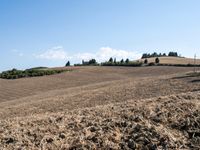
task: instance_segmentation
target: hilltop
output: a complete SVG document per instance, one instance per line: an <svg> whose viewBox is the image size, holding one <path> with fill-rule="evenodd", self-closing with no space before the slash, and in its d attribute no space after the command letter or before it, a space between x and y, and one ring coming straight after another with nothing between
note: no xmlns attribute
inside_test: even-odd
<svg viewBox="0 0 200 150"><path fill-rule="evenodd" d="M168 57L158 57L160 59L160 64L164 64L179 65L186 65L190 64L193 65L194 63L194 59L190 58L178 57L172 57L166 56ZM146 58L147 59L149 63L154 62L155 62L155 60L157 57L153 57L149 58ZM200 59L197 59L196 62L197 65L200 65ZM144 62L145 58L144 58L142 59L138 60Z"/></svg>

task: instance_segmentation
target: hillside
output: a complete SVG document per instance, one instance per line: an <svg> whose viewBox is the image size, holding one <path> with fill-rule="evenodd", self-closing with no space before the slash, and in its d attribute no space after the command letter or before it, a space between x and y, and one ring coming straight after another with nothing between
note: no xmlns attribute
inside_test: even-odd
<svg viewBox="0 0 200 150"><path fill-rule="evenodd" d="M160 76L186 72L193 71L193 68L171 67L153 67L143 68L121 67L73 67L73 71L55 75L39 77L29 78L24 78L16 80L8 80L0 79L0 102L8 101L10 100L14 101L23 98L31 96L40 96L45 97L54 93L57 95L60 95L59 91L65 90L74 90L77 88L83 87L90 86L94 85L95 86L99 84L101 85L106 84L106 85L110 83L112 85L114 81L119 82L127 79L131 79L135 82L139 78L147 78L158 77ZM77 90L73 92L78 92Z"/></svg>
<svg viewBox="0 0 200 150"><path fill-rule="evenodd" d="M99 67L75 67L72 71L54 75L48 76L29 78L24 78L16 80L8 80L0 79L0 149L56 149L96 149L100 148L125 149L158 148L181 149L198 149L200 142L199 132L200 124L199 100L200 82L199 76L184 76L194 68L186 67L173 67L165 66L143 67Z"/></svg>
<svg viewBox="0 0 200 150"><path fill-rule="evenodd" d="M184 65L190 64L194 64L194 59L190 58L175 57L159 57L160 61L160 64L186 64ZM149 63L151 62L155 62L155 58L157 57L153 57L151 58L147 58L147 59ZM197 59L196 62L196 64L200 64L200 59ZM142 59L139 61L143 61L146 59Z"/></svg>

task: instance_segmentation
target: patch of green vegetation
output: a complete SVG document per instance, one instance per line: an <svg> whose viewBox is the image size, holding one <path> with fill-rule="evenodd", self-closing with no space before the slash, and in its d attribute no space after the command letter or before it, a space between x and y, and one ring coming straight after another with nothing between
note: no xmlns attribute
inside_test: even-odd
<svg viewBox="0 0 200 150"><path fill-rule="evenodd" d="M143 63L138 61L131 61L127 58L124 62L124 59L119 60L121 61L116 61L116 58L113 59L112 57L107 61L100 64L103 66L132 66L133 67L142 66Z"/></svg>
<svg viewBox="0 0 200 150"><path fill-rule="evenodd" d="M186 74L190 77L200 77L200 72L193 72L191 73Z"/></svg>
<svg viewBox="0 0 200 150"><path fill-rule="evenodd" d="M90 59L92 60L86 61L82 60L82 64L74 64L74 66L99 66L99 65L95 59Z"/></svg>
<svg viewBox="0 0 200 150"><path fill-rule="evenodd" d="M20 70L14 69L2 72L1 74L0 72L0 78L7 79L15 79L28 77L32 77L43 76L57 74L67 71L69 70L52 70L48 69L50 70L46 69L42 70L41 68L37 69L39 68L33 68L35 69Z"/></svg>
<svg viewBox="0 0 200 150"><path fill-rule="evenodd" d="M105 66L124 66L137 67L142 66L143 63L141 62L125 61L127 62L122 61L118 62L113 62L107 61L109 62L105 62L100 65Z"/></svg>
<svg viewBox="0 0 200 150"><path fill-rule="evenodd" d="M34 67L34 68L30 68L29 70L39 70L39 69L48 69L48 67ZM28 69L27 70L28 70Z"/></svg>
<svg viewBox="0 0 200 150"><path fill-rule="evenodd" d="M178 79L189 78L193 78L200 77L200 72L189 72L191 73L187 73L183 75L172 78L174 79Z"/></svg>
<svg viewBox="0 0 200 150"><path fill-rule="evenodd" d="M82 64L74 64L74 66L131 66L133 67L142 66L143 63L138 61L129 61L128 57L126 60L122 59L121 61L116 61L116 58L114 59L111 57L108 61L100 63L99 63L94 59L90 59L92 60L86 61L82 60Z"/></svg>
<svg viewBox="0 0 200 150"><path fill-rule="evenodd" d="M151 54L149 53L144 53L141 58L143 59L144 58L160 57L168 57L166 56L173 57L180 57L180 54L179 56L177 52L169 52L169 53L167 56L166 53L162 53L164 54L155 52Z"/></svg>

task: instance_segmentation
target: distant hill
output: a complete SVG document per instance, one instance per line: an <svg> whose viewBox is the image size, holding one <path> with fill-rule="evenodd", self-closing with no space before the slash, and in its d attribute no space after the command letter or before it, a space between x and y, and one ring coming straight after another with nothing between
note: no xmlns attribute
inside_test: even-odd
<svg viewBox="0 0 200 150"><path fill-rule="evenodd" d="M194 64L194 59L190 58L178 57L158 57L160 60L160 64L186 64L184 65L189 64ZM147 58L148 62L148 63L155 62L156 57L151 57L153 58ZM200 64L200 59L197 59L196 62L196 64ZM145 59L141 59L138 61L143 61L143 63Z"/></svg>

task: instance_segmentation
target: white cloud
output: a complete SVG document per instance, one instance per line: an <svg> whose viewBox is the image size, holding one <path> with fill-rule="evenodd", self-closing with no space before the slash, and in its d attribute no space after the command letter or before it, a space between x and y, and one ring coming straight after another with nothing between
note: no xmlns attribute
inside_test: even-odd
<svg viewBox="0 0 200 150"><path fill-rule="evenodd" d="M62 60L67 59L69 58L66 51L64 50L62 46L56 46L58 47L54 47L48 50L43 53L39 54L35 54L34 56L39 59L55 60Z"/></svg>
<svg viewBox="0 0 200 150"><path fill-rule="evenodd" d="M79 60L88 60L92 58L96 58L96 55L95 54L86 52L87 53L79 53L73 56L74 59Z"/></svg>
<svg viewBox="0 0 200 150"><path fill-rule="evenodd" d="M128 58L131 59L137 59L139 58L141 54L140 54L137 52L125 50L115 49L108 47L103 47L97 52L96 56L97 54L97 58L101 61L104 61L109 59L111 57L116 58L118 60L123 58L124 59Z"/></svg>
<svg viewBox="0 0 200 150"><path fill-rule="evenodd" d="M25 54L16 49L12 49L14 50L11 50L14 54L19 56L21 57L25 56L23 55Z"/></svg>
<svg viewBox="0 0 200 150"><path fill-rule="evenodd" d="M96 53L80 53L74 56L75 58L80 60L85 59L83 60L88 60L92 58L94 58L99 62L107 61L110 57L117 58L115 59L119 60L123 58L124 59L128 58L133 60L138 59L141 55L140 53L132 51L123 50L110 48L111 47L104 47L100 48Z"/></svg>
<svg viewBox="0 0 200 150"><path fill-rule="evenodd" d="M75 62L75 63L80 62L83 60L88 60L94 58L99 62L107 61L110 57L116 58L117 60L124 59L128 58L132 60L138 59L141 55L140 53L133 51L124 50L109 48L111 47L104 47L100 48L97 52L91 53L93 52L85 52L76 54L72 54L70 55L66 52L62 46L56 46L58 47L54 47L46 51L45 52L34 56L39 59L56 60L69 60Z"/></svg>

